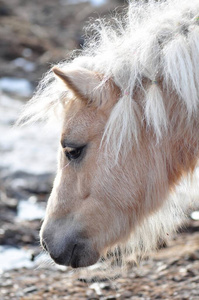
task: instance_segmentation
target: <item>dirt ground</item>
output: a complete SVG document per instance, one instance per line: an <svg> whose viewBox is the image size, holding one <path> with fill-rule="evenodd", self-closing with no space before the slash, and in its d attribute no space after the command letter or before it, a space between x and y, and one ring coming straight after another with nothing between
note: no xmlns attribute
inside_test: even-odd
<svg viewBox="0 0 199 300"><path fill-rule="evenodd" d="M185 230L176 235L168 244L157 253L153 253L150 258L143 261L139 266L130 263L127 271L113 278L113 274L101 274L98 270L90 269L86 272L82 270L74 273L71 269L58 268L50 264L46 265L40 264L27 268L22 268L7 270L0 274L0 300L22 300L29 299L33 300L52 299L107 299L111 300L118 299L150 300L157 299L199 300L199 222L190 219ZM94 18L99 15L106 15L115 9L119 4L125 6L123 1L109 1L106 5L93 8L90 3L82 3L75 5L68 4L67 0L63 1L45 0L28 1L24 0L0 0L0 78L9 77L26 78L35 86L42 75L49 67L53 63L67 57L69 52L84 43L83 28L90 17ZM30 253L30 261L36 261L40 252L38 237L41 220L23 220L19 221L16 217L20 200L35 197L37 203L45 205L52 185L53 175L48 173L38 176L24 172L16 172L8 175L0 165L0 246L11 246L20 249L27 249ZM0 148L1 155L5 151ZM18 184L24 180L24 185Z"/></svg>
<svg viewBox="0 0 199 300"><path fill-rule="evenodd" d="M199 299L199 222L190 221L186 231L179 234L171 241L167 247L152 255L152 258L144 261L139 266L131 265L126 273L113 279L109 273L110 278L100 275L99 271L93 270L86 273L80 272L75 274L70 270L59 270L51 266L39 268L27 269L23 268L18 270L6 271L0 278L0 300L18 299L22 300L29 299L39 300L46 299L105 299L109 300L120 299L132 299L136 300L161 299L195 300Z"/></svg>

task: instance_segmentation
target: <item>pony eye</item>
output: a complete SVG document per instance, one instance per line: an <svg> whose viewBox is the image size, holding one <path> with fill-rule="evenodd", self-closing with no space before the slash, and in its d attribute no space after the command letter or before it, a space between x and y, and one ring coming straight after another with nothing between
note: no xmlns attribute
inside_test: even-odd
<svg viewBox="0 0 199 300"><path fill-rule="evenodd" d="M80 157L85 146L81 147L75 148L71 148L71 150L67 150L66 149L65 154L69 161L75 160L79 158Z"/></svg>

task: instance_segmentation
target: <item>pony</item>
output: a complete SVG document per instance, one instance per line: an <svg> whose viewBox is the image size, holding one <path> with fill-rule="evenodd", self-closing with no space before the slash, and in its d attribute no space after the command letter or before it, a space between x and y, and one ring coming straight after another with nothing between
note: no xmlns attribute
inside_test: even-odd
<svg viewBox="0 0 199 300"><path fill-rule="evenodd" d="M108 20L98 20L87 28L89 33L84 46L81 50L73 52L68 60L63 61L51 68L42 80L32 99L26 106L18 122L22 124L40 120L47 120L56 114L57 122L61 122L61 126L57 173L47 207L40 234L42 246L56 263L74 268L91 266L101 258L116 252L121 256L140 257L156 248L158 244L173 233L185 218L188 202L182 191L188 189L193 173L196 168L199 154L199 0L177 0L157 1L130 1L127 11Z"/></svg>

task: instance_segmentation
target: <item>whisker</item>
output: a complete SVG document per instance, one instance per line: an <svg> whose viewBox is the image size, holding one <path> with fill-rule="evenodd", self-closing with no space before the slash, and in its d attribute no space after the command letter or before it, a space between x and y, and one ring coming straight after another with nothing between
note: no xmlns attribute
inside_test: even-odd
<svg viewBox="0 0 199 300"><path fill-rule="evenodd" d="M69 166L70 162L64 166L61 170L63 170L67 167Z"/></svg>

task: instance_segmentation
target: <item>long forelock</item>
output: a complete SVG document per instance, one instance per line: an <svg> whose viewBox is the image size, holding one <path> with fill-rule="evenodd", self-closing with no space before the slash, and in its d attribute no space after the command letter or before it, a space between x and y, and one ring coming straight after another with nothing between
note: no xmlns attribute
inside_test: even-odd
<svg viewBox="0 0 199 300"><path fill-rule="evenodd" d="M71 66L83 67L103 74L105 84L110 77L121 91L121 96L113 109L107 124L103 138L106 142L107 146L111 146L116 161L122 147L125 154L125 144L129 149L132 144L139 142L140 129L143 120L153 131L158 141L166 131L169 125L167 112L165 107L164 94L174 91L178 98L179 105L184 105L187 110L187 120L189 121L198 108L199 87L197 83L199 79L199 48L198 44L199 38L199 0L177 0L159 1L151 0L147 4L143 1L130 1L128 13L114 17L111 21L97 20L87 31L92 32L92 37L86 40L84 49L73 55L71 60L61 62L58 66L64 70ZM36 92L19 119L19 123L35 121L41 119L49 119L60 106L61 100L70 101L71 97L65 86L56 79L50 70L42 80ZM143 111L141 111L134 98L134 92L138 87L143 94ZM148 82L147 86L142 85L143 79Z"/></svg>

